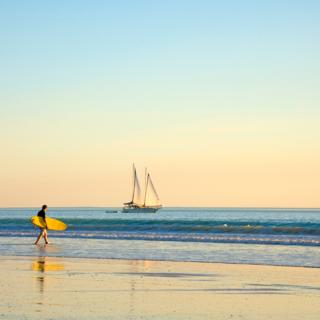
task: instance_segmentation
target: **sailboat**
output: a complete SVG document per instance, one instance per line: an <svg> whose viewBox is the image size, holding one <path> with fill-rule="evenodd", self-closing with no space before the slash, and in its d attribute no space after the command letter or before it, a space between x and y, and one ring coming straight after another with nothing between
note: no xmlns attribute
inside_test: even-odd
<svg viewBox="0 0 320 320"><path fill-rule="evenodd" d="M144 195L142 192L139 181L136 169L133 163L133 187L132 198L130 202L126 202L123 207L122 212L127 213L153 213L162 208L159 198L149 173L145 169L145 184Z"/></svg>

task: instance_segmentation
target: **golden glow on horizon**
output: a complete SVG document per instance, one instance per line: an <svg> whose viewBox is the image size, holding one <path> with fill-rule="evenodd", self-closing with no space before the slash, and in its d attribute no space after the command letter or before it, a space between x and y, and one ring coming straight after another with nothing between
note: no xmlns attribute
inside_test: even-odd
<svg viewBox="0 0 320 320"><path fill-rule="evenodd" d="M30 139L36 136L30 133L6 145L6 157L2 158L2 168L0 200L0 206L38 206L45 202L50 206L121 206L123 202L129 200L131 189L131 162L135 161L142 175L144 164L148 165L157 189L164 206L189 206L260 207L320 207L320 189L318 185L320 178L320 150L313 149L313 139L319 134L315 126L310 125L302 130L298 130L298 126L286 125L282 121L252 124L244 123L241 127L235 123L221 123L216 128L208 120L194 125L170 128L164 132L157 130L146 136L143 131L131 137L125 136L103 143L103 138L94 135L71 142L76 133L72 133L64 139L55 139L59 132L48 132L44 138Z"/></svg>

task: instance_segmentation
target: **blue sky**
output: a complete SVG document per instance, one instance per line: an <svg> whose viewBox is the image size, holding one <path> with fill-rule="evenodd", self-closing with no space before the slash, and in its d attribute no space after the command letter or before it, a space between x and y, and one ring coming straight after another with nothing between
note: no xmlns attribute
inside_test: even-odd
<svg viewBox="0 0 320 320"><path fill-rule="evenodd" d="M264 3L255 1L49 1L8 1L1 3L1 75L1 84L5 92L15 90L22 94L37 90L51 93L82 88L86 91L116 90L120 93L153 95L160 96L186 94L186 88L192 96L205 100L208 95L215 93L228 96L256 88L260 95L283 86L283 90L300 91L302 95L311 93L318 78L319 37L319 3L315 1L269 1Z"/></svg>

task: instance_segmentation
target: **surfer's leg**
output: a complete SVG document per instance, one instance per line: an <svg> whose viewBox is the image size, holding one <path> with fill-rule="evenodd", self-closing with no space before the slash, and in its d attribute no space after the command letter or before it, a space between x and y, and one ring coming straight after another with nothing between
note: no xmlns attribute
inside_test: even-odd
<svg viewBox="0 0 320 320"><path fill-rule="evenodd" d="M49 244L47 235L47 231L45 230L43 230L43 236L45 240L45 243L48 244Z"/></svg>
<svg viewBox="0 0 320 320"><path fill-rule="evenodd" d="M34 244L37 245L42 236L43 232L43 230L41 230Z"/></svg>

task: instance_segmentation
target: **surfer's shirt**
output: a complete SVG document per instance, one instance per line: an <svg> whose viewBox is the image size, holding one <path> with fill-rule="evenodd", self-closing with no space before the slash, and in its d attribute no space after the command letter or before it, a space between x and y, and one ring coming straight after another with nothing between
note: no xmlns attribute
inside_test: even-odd
<svg viewBox="0 0 320 320"><path fill-rule="evenodd" d="M45 215L46 215L44 210L42 209L38 212L37 216L40 217L42 217L45 223L46 227L45 228L39 227L41 229L47 229L46 219Z"/></svg>
<svg viewBox="0 0 320 320"><path fill-rule="evenodd" d="M37 215L39 217L43 217L41 218L45 219L45 215L46 215L44 210L43 209L39 211Z"/></svg>

